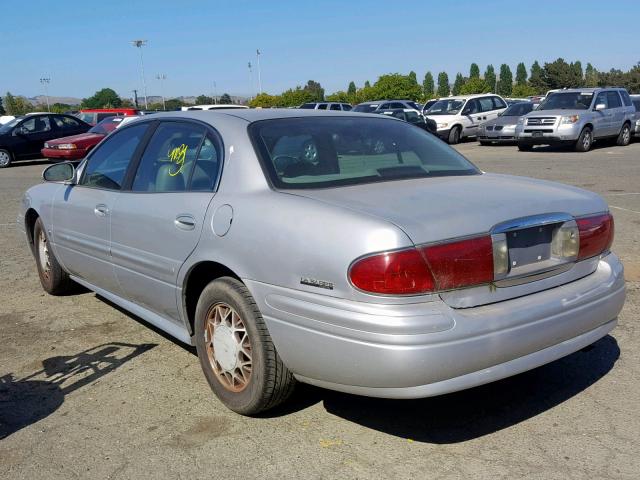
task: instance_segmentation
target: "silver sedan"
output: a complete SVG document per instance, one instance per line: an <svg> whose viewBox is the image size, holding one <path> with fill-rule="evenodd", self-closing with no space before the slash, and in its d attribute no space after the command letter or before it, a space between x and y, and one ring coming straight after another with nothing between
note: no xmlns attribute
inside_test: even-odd
<svg viewBox="0 0 640 480"><path fill-rule="evenodd" d="M516 130L518 119L523 116L532 111L534 104L530 102L518 102L511 105L503 112L499 114L497 118L484 122L479 125L477 138L481 145L488 145L494 143L506 143L515 144L517 139Z"/></svg>
<svg viewBox="0 0 640 480"><path fill-rule="evenodd" d="M297 381L346 392L399 399L432 396L476 386L531 369L581 349L612 331L625 299L623 267L611 248L614 222L603 199L591 192L551 182L484 173L439 139L405 122L377 115L291 110L241 110L237 111L164 113L138 119L111 134L77 167L69 163L50 165L43 174L45 182L27 190L17 222L32 250L43 288L52 295L65 294L76 281L187 344L195 345L204 374L214 392L227 407L242 414L255 414L286 400Z"/></svg>

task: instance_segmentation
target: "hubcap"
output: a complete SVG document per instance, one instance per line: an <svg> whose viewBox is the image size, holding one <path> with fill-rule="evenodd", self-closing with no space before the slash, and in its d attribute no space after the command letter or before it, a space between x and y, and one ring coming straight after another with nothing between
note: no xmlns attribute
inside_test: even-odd
<svg viewBox="0 0 640 480"><path fill-rule="evenodd" d="M623 143L627 144L630 140L630 129L627 127L625 127L623 131Z"/></svg>
<svg viewBox="0 0 640 480"><path fill-rule="evenodd" d="M587 150L590 145L591 141L591 138L590 133L586 132L585 133L583 140L583 147Z"/></svg>
<svg viewBox="0 0 640 480"><path fill-rule="evenodd" d="M0 151L0 166L4 166L8 164L10 160L9 154L6 152L2 151L1 153Z"/></svg>
<svg viewBox="0 0 640 480"><path fill-rule="evenodd" d="M252 352L249 337L242 319L234 309L225 303L217 303L210 308L207 314L206 325L204 336L209 362L220 383L229 391L238 392L244 390L251 380L252 364Z"/></svg>
<svg viewBox="0 0 640 480"><path fill-rule="evenodd" d="M50 272L50 261L48 245L46 237L43 231L40 231L38 242L38 246L39 260L42 272L44 277L48 279Z"/></svg>

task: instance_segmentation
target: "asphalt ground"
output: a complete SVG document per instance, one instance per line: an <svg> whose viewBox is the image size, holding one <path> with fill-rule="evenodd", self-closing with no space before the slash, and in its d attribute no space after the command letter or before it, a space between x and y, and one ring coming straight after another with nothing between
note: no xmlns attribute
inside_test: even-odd
<svg viewBox="0 0 640 480"><path fill-rule="evenodd" d="M302 385L286 405L259 418L244 418L229 411L213 396L203 376L195 352L90 292L63 297L49 297L41 289L33 260L14 224L22 191L38 181L45 162L22 163L0 171L0 393L0 479L257 478L439 478L640 479L640 333L637 327L640 308L640 142L623 148L604 143L585 154L543 147L526 154L513 147L482 147L470 141L456 147L483 170L555 180L592 190L606 197L615 218L616 236L613 249L625 262L628 298L615 331L589 348L536 370L474 389L430 399L399 401L364 398Z"/></svg>

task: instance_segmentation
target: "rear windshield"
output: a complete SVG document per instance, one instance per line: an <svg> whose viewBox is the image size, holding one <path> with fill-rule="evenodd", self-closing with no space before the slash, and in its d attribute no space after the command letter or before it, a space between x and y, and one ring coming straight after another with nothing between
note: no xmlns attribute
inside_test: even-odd
<svg viewBox="0 0 640 480"><path fill-rule="evenodd" d="M379 104L362 104L355 106L353 109L354 112L369 113L374 111L378 108Z"/></svg>
<svg viewBox="0 0 640 480"><path fill-rule="evenodd" d="M515 103L508 107L502 114L502 116L521 116L531 112L533 108L533 104L530 102L523 102L519 103Z"/></svg>
<svg viewBox="0 0 640 480"><path fill-rule="evenodd" d="M386 118L350 117L310 117L278 119L259 121L250 125L249 131L264 167L272 183L276 188L291 189L305 189L365 184L376 182L439 176L473 175L481 172L455 150L430 134L408 123Z"/></svg>

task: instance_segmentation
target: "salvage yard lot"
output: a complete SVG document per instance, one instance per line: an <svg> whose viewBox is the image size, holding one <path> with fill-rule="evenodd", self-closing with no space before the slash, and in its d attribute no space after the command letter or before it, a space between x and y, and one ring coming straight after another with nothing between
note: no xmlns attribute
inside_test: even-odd
<svg viewBox="0 0 640 480"><path fill-rule="evenodd" d="M303 478L433 478L445 476L473 478L637 478L640 470L640 330L636 327L640 313L640 142L623 148L602 144L586 154L542 147L526 154L513 147L482 147L472 141L455 147L485 171L521 175L564 182L600 193L609 203L617 225L614 250L625 262L628 298L616 329L592 347L534 371L472 390L429 399L405 401L370 399L301 386L290 402L260 418L242 418L223 407L210 391L193 350L181 345L90 292L55 299L42 291L32 258L14 225L21 193L37 181L46 162L30 162L0 171L0 340L0 478Z"/></svg>

